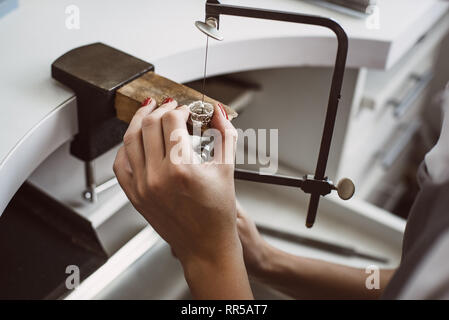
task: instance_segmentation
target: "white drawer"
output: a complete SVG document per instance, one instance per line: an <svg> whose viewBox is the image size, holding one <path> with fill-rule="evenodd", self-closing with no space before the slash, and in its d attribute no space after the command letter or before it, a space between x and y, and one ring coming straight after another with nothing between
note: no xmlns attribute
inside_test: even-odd
<svg viewBox="0 0 449 320"><path fill-rule="evenodd" d="M345 150L343 175L351 177L359 190L365 188L366 180L370 173L376 165L382 166L381 159L394 151L389 151L392 147L391 142L406 129L409 124L414 123L420 119L420 114L424 106L428 85L432 75L431 71L427 71L420 79L413 80L414 83L407 85L405 91L402 87L397 95L392 96L391 102L384 106L383 112L377 113L367 113L365 119L359 119L351 124L352 137L348 138ZM401 154L401 149L397 151ZM396 104L392 103L397 100Z"/></svg>
<svg viewBox="0 0 449 320"><path fill-rule="evenodd" d="M357 196L368 201L382 206L386 204L379 202L382 196L387 202L387 198L393 199L395 196L399 196L403 189L400 179L403 173L408 167L411 155L417 152L415 149L419 146L415 143L417 134L421 127L421 123L418 119L408 123L402 123L400 127L392 134L390 138L375 155L371 158L370 165L364 173L361 179L362 183L358 185L358 191ZM385 197L383 195L389 195Z"/></svg>
<svg viewBox="0 0 449 320"><path fill-rule="evenodd" d="M420 39L410 51L397 63L391 68L387 70L367 70L362 97L360 101L360 112L364 109L372 110L375 112L382 112L382 110L397 93L407 79L414 75L422 75L434 65L441 41L446 35L449 25L449 19L444 17Z"/></svg>
<svg viewBox="0 0 449 320"><path fill-rule="evenodd" d="M433 74L433 70L441 39L445 34L449 23L448 19L442 19L426 36L422 38L408 54L399 62L389 70L363 70L360 79L360 88L355 103L345 140L345 144L340 162L337 177L347 176L352 178L359 190L365 185L368 174L380 154L384 153L388 141L392 139L394 134L400 127L417 119L425 103L427 90Z"/></svg>

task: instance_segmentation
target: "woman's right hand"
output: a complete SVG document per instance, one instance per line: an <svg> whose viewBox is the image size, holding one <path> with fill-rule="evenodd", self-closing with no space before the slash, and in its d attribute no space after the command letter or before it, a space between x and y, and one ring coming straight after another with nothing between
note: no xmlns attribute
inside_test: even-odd
<svg viewBox="0 0 449 320"><path fill-rule="evenodd" d="M270 253L273 249L262 237L257 229L255 224L249 216L244 211L237 200L237 228L240 240L242 245L245 264L248 274L254 277L259 278L263 277L263 275L269 268L269 264L271 253Z"/></svg>

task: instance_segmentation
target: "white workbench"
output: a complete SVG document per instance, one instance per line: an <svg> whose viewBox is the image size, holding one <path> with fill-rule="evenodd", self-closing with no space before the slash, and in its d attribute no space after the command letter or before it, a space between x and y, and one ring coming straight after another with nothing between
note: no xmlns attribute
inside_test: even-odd
<svg viewBox="0 0 449 320"><path fill-rule="evenodd" d="M0 214L23 181L44 159L61 145L71 139L77 131L76 102L72 91L53 80L50 75L50 65L58 57L74 47L100 41L154 64L158 73L180 82L201 78L205 39L193 26L193 22L204 18L204 0L173 0L95 1L81 0L61 1L42 0L38 1L20 1L19 8L0 19L0 197ZM211 41L208 74L213 75L239 71L277 67L300 66L329 66L333 64L335 41L333 34L324 29L276 22L223 17L220 26L226 40L220 43ZM447 10L447 4L436 0L379 0L380 16L380 30L367 29L365 21L350 17L296 0L235 0L222 2L228 3L321 15L333 17L343 25L349 36L349 48L348 67L388 69L396 63L413 45ZM80 30L68 30L64 24L67 17L65 10L68 5L77 5L80 11Z"/></svg>

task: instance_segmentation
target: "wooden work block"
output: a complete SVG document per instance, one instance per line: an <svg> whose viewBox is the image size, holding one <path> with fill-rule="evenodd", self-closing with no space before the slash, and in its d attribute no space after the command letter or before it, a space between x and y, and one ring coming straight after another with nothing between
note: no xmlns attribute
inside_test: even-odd
<svg viewBox="0 0 449 320"><path fill-rule="evenodd" d="M117 114L117 118L128 123L130 122L136 111L140 108L142 103L147 97L151 97L156 100L159 105L165 98L170 97L176 100L179 105L185 104L188 105L192 102L202 99L202 93L183 85L170 80L150 71L117 90L115 98L115 106ZM230 120L239 115L229 107L223 104ZM204 101L212 104L216 104L220 102L206 96L205 95Z"/></svg>

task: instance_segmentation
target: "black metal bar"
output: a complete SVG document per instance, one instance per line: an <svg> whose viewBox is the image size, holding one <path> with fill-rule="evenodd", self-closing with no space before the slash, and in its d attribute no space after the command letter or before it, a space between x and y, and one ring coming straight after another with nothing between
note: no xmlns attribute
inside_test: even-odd
<svg viewBox="0 0 449 320"><path fill-rule="evenodd" d="M267 175L261 174L257 172L247 170L239 169L235 169L234 174L234 178L237 179L255 182L272 184L285 186L296 187L302 188L304 181L302 178L300 178L278 175Z"/></svg>
<svg viewBox="0 0 449 320"><path fill-rule="evenodd" d="M315 172L315 179L322 180L325 178L325 173L332 139L343 80L346 63L348 48L348 39L345 31L337 22L331 19L324 17L272 10L260 9L220 4L217 0L208 0L206 4L206 18L210 17L214 17L219 20L219 15L228 15L252 18L290 22L324 27L333 31L337 37L338 43L336 58L328 104L325 119L319 154ZM312 194L310 199L306 226L312 227L315 220L319 199L319 194Z"/></svg>
<svg viewBox="0 0 449 320"><path fill-rule="evenodd" d="M316 214L318 209L320 196L319 194L311 194L309 202L309 205L306 220L306 224L305 224L307 228L311 228L312 227L314 223L316 218Z"/></svg>

